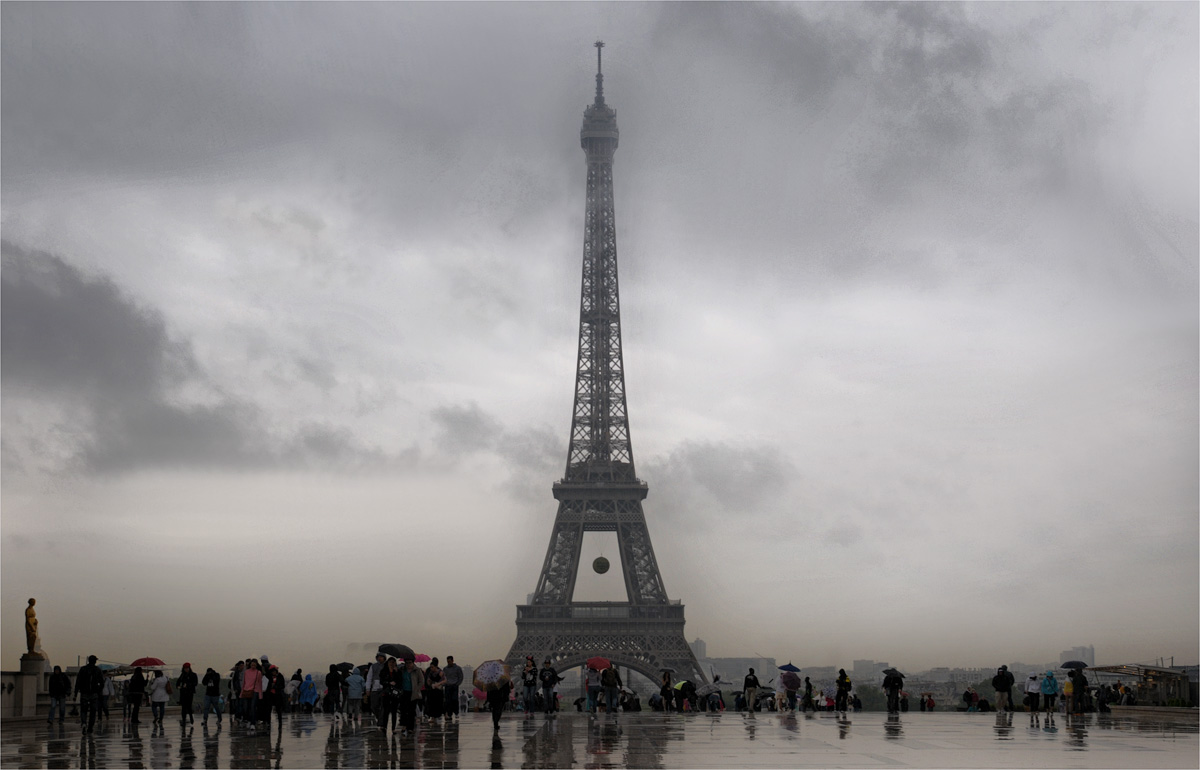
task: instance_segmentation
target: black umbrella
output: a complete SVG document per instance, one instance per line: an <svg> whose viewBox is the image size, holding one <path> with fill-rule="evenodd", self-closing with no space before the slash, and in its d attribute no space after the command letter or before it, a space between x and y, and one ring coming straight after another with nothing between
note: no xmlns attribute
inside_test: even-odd
<svg viewBox="0 0 1200 770"><path fill-rule="evenodd" d="M337 669L343 672L348 672L355 668L354 664L347 662L344 662L337 664Z"/></svg>
<svg viewBox="0 0 1200 770"><path fill-rule="evenodd" d="M893 668L888 668L883 671L884 674L887 675L897 676L901 678L905 678L905 675Z"/></svg>
<svg viewBox="0 0 1200 770"><path fill-rule="evenodd" d="M1062 664L1059 668L1066 669L1081 669L1088 668L1088 664L1084 662L1080 661L1069 661Z"/></svg>
<svg viewBox="0 0 1200 770"><path fill-rule="evenodd" d="M380 653L400 659L415 659L415 652L408 646L401 644L381 644L378 650Z"/></svg>

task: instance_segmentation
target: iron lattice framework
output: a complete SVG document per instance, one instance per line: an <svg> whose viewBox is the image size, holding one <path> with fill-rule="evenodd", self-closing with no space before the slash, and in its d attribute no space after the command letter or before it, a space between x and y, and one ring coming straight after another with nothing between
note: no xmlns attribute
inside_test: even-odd
<svg viewBox="0 0 1200 770"><path fill-rule="evenodd" d="M559 506L542 571L531 604L517 607L517 637L506 659L518 667L526 654L540 662L550 657L561 671L597 655L637 671L656 681L662 668L673 668L678 675L699 682L706 679L684 637L684 607L667 597L641 507L649 487L636 477L628 421L622 353L612 166L618 142L616 112L604 102L600 55L603 44L597 41L597 68L595 101L585 109L580 137L587 162L587 187L577 369L569 448L565 476L552 487ZM627 597L627 602L573 602L584 532L609 531L616 533Z"/></svg>

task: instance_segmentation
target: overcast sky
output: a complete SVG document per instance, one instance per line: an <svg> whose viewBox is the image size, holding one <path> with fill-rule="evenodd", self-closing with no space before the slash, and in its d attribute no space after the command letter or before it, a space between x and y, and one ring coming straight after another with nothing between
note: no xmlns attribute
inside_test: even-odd
<svg viewBox="0 0 1200 770"><path fill-rule="evenodd" d="M622 130L614 168L628 403L636 468L651 490L644 509L668 593L686 604L687 634L717 656L760 654L811 666L871 658L910 668L1053 660L1067 647L1094 643L1098 663L1199 658L1198 365L1198 6L1194 3L769 4L2 4L2 13L3 666L16 668L26 598L37 597L43 643L54 662L151 656L215 667L265 652L285 666L326 667L354 643L388 640L469 663L505 654L515 635L515 608L536 586L557 506L549 490L565 469L577 340L585 168L577 130L594 89L595 39L605 39L605 92ZM621 599L618 570L582 581L576 598ZM617 558L615 535L589 535L583 558Z"/></svg>

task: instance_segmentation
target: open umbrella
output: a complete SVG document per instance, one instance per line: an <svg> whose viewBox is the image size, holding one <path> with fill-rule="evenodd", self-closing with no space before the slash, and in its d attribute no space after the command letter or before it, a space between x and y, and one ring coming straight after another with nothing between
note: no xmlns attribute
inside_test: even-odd
<svg viewBox="0 0 1200 770"><path fill-rule="evenodd" d="M355 668L354 664L347 662L344 662L337 664L337 669L343 672L349 672Z"/></svg>
<svg viewBox="0 0 1200 770"><path fill-rule="evenodd" d="M475 699L480 700L486 698L486 692L476 687L477 688L473 688L472 694Z"/></svg>
<svg viewBox="0 0 1200 770"><path fill-rule="evenodd" d="M417 663L427 663L431 661L431 658L428 654L418 653L413 656L414 661Z"/></svg>
<svg viewBox="0 0 1200 770"><path fill-rule="evenodd" d="M598 671L600 671L611 667L611 662L606 658L600 656L597 656L587 659L586 664L588 668Z"/></svg>
<svg viewBox="0 0 1200 770"><path fill-rule="evenodd" d="M778 670L785 672L789 672L796 673L801 671L800 667L795 667L790 661L786 665L780 666L779 665Z"/></svg>
<svg viewBox="0 0 1200 770"><path fill-rule="evenodd" d="M381 644L377 651L385 655L395 657L399 659L406 659L415 658L415 652L409 647L402 644Z"/></svg>
<svg viewBox="0 0 1200 770"><path fill-rule="evenodd" d="M780 681L787 690L799 690L802 686L802 682L800 678L796 673L789 671L785 671L780 676Z"/></svg>
<svg viewBox="0 0 1200 770"><path fill-rule="evenodd" d="M696 694L701 697L706 697L713 693L719 692L720 686L715 683L710 683L702 686L696 690Z"/></svg>
<svg viewBox="0 0 1200 770"><path fill-rule="evenodd" d="M162 660L154 657L144 657L137 659L130 664L131 667L140 667L145 668L162 667L166 665Z"/></svg>
<svg viewBox="0 0 1200 770"><path fill-rule="evenodd" d="M659 670L662 672L677 673L677 669L670 667L661 667Z"/></svg>
<svg viewBox="0 0 1200 770"><path fill-rule="evenodd" d="M507 682L511 682L511 667L502 660L497 659L486 661L475 668L473 679L474 686L483 690L493 690Z"/></svg>
<svg viewBox="0 0 1200 770"><path fill-rule="evenodd" d="M900 672L894 668L888 668L883 671L884 674L887 675L897 676L901 678L905 678L905 675Z"/></svg>
<svg viewBox="0 0 1200 770"><path fill-rule="evenodd" d="M1089 667L1085 662L1079 661L1069 661L1062 664L1059 668L1066 669L1084 669Z"/></svg>

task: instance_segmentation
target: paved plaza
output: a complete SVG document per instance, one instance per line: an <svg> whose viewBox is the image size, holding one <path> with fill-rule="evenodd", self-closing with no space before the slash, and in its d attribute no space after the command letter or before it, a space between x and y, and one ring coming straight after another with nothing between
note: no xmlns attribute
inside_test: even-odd
<svg viewBox="0 0 1200 770"><path fill-rule="evenodd" d="M167 727L134 729L117 721L97 728L92 736L83 736L78 724L4 723L0 763L5 768L193 768L302 768L309 767L432 768L617 768L872 768L876 767L1163 768L1200 766L1197 721L1194 713L1182 717L1090 715L1031 723L1027 715L966 714L953 712L911 713L890 717L882 713L837 714L669 714L645 712L595 718L570 711L550 720L506 713L498 734L493 734L489 714L470 714L452 728L427 727L415 738L399 739L370 727L342 727L326 716L294 715L268 733L198 723L185 729L168 717Z"/></svg>

